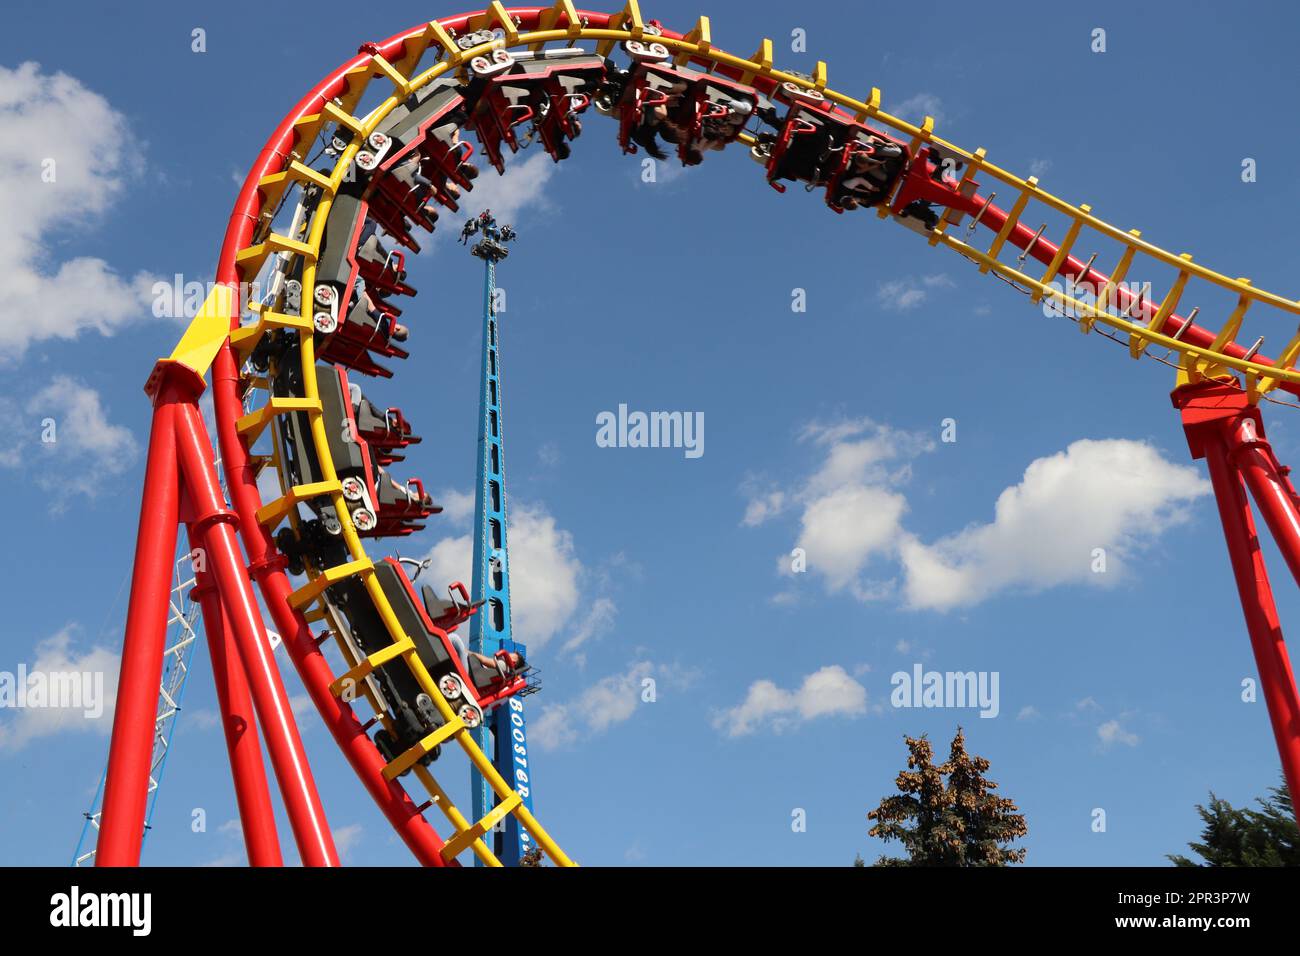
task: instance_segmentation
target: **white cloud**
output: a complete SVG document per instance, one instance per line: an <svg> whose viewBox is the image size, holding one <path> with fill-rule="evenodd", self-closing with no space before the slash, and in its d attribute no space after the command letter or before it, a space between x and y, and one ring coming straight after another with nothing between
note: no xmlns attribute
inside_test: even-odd
<svg viewBox="0 0 1300 956"><path fill-rule="evenodd" d="M472 216L488 208L500 224L518 224L519 215L531 206L543 211L551 207L547 186L558 167L545 151L539 148L524 158L506 159L505 174L500 175L488 164L481 165L479 177L474 181L474 189L464 195L460 204L463 215Z"/></svg>
<svg viewBox="0 0 1300 956"><path fill-rule="evenodd" d="M1041 715L1038 710L1032 705L1026 705L1020 709L1016 717L1017 720L1031 720L1036 718Z"/></svg>
<svg viewBox="0 0 1300 956"><path fill-rule="evenodd" d="M90 731L105 735L111 730L121 655L104 647L93 647L80 653L70 645L75 626L69 625L37 644L33 660L25 666L30 688L32 675L41 674L48 685L52 675L86 675L88 679L78 681L82 691L79 700L49 701L62 706L30 706L12 709L0 707L0 751L18 751L33 740L62 733ZM17 681L18 672L16 666L9 679Z"/></svg>
<svg viewBox="0 0 1300 956"><path fill-rule="evenodd" d="M364 833L362 824L350 824L340 827L332 827L331 831L336 850L341 860L348 858L354 849L361 844Z"/></svg>
<svg viewBox="0 0 1300 956"><path fill-rule="evenodd" d="M942 610L972 605L1010 588L1037 590L1068 583L1103 586L1120 580L1129 559L1187 516L1186 504L1209 492L1209 484L1193 467L1170 463L1148 444L1127 440L1079 440L1060 453L1035 460L1028 466L1020 483L1003 491L996 501L992 523L972 526L929 545L909 536L900 543L907 603L912 607ZM1106 572L1095 573L1093 551L1105 549Z"/></svg>
<svg viewBox="0 0 1300 956"><path fill-rule="evenodd" d="M778 490L755 496L750 499L741 523L746 526L757 526L772 517L781 513L785 504L785 494Z"/></svg>
<svg viewBox="0 0 1300 956"><path fill-rule="evenodd" d="M1105 750L1116 744L1121 744L1134 748L1139 742L1139 737L1122 726L1119 720L1112 719L1100 725L1097 729L1097 735Z"/></svg>
<svg viewBox="0 0 1300 956"><path fill-rule="evenodd" d="M756 488L752 478L741 486L751 494L742 524L755 525L771 519L778 495L782 510L801 505L797 546L805 551L807 570L819 575L829 593L847 592L864 602L900 597L907 607L941 610L973 605L1007 589L1038 590L1064 584L1114 585L1123 579L1133 558L1153 545L1162 534L1188 517L1187 503L1208 493L1210 487L1194 467L1174 464L1144 442L1117 439L1076 441L1060 453L1030 462L1020 483L1003 491L996 501L992 523L971 526L927 545L903 526L910 507L902 488L910 480L914 460L937 446L928 435L898 431L864 419L805 425L798 438L825 451L811 475L787 489ZM795 572L784 553L777 558L777 572L790 578ZM888 561L891 569L883 577L867 578L869 569ZM1104 552L1105 571L1096 572Z"/></svg>
<svg viewBox="0 0 1300 956"><path fill-rule="evenodd" d="M808 554L808 568L818 570L824 577L831 592L838 592L858 581L861 571L872 557L889 553L900 533L902 517L907 507L905 498L900 494L882 489L863 486L850 486L829 493L810 503L803 513L797 545Z"/></svg>
<svg viewBox="0 0 1300 956"><path fill-rule="evenodd" d="M596 599L573 631L572 635L562 645L563 650L571 653L576 651L593 638L598 638L608 632L617 616L617 607L614 601L606 597Z"/></svg>
<svg viewBox="0 0 1300 956"><path fill-rule="evenodd" d="M1030 174L1035 177L1040 177L1046 173L1053 165L1051 160L1047 159L1031 159L1029 166Z"/></svg>
<svg viewBox="0 0 1300 956"><path fill-rule="evenodd" d="M713 726L731 737L745 736L765 726L779 733L797 726L805 721L833 715L857 716L866 712L867 690L838 665L830 665L806 676L798 690L785 690L766 678L751 684L744 700L738 705L714 716Z"/></svg>
<svg viewBox="0 0 1300 956"><path fill-rule="evenodd" d="M530 722L529 738L543 750L554 750L571 744L583 737L601 733L631 718L642 701L643 681L657 672L656 666L647 660L633 664L626 672L608 676L597 682L568 703L543 705L536 719Z"/></svg>
<svg viewBox="0 0 1300 956"><path fill-rule="evenodd" d="M940 124L947 118L940 97L930 93L920 92L894 105L887 111L901 118L919 124L927 115L933 117L936 124Z"/></svg>
<svg viewBox="0 0 1300 956"><path fill-rule="evenodd" d="M945 274L935 274L926 276L916 276L902 277L878 283L877 290L877 300L883 306L900 311L907 311L917 307L927 300L931 291L935 289L952 287L955 283Z"/></svg>
<svg viewBox="0 0 1300 956"><path fill-rule="evenodd" d="M511 501L509 505L508 543L511 574L511 624L515 638L533 650L543 646L568 625L579 604L579 582L585 570L577 556L571 534L558 526L554 518L543 508ZM437 591L456 579L471 587L472 577L473 545L470 534L439 540L426 556L433 562L426 574Z"/></svg>
<svg viewBox="0 0 1300 956"><path fill-rule="evenodd" d="M0 142L0 222L0 260L6 264L3 289L0 293L0 360L19 359L31 344L51 339L72 339L90 329L107 336L131 322L152 320L152 276L141 273L127 280L101 259L83 256L52 264L52 233L85 228L104 215L120 197L127 179L139 172L141 141L129 130L126 120L105 99L64 73L44 74L38 64L28 62L14 69L0 67L0 127L6 131Z"/></svg>
<svg viewBox="0 0 1300 956"><path fill-rule="evenodd" d="M475 505L475 497L473 493L459 491L455 489L447 488L434 497L436 502L443 508L441 517L451 524L459 526L471 521L474 517Z"/></svg>
<svg viewBox="0 0 1300 956"><path fill-rule="evenodd" d="M134 464L139 454L139 445L130 429L110 423L98 392L66 375L55 375L45 386L22 401L0 401L0 467L22 469L36 486L48 492L51 509L60 512L74 496L93 496L102 490L103 478L123 473Z"/></svg>
<svg viewBox="0 0 1300 956"><path fill-rule="evenodd" d="M902 532L901 520L907 509L906 498L894 488L910 478L911 459L935 446L928 436L893 429L862 418L829 422L812 422L799 431L799 441L824 449L825 456L820 465L803 483L787 492L768 492L766 498L751 499L746 517L769 517L771 496L779 494L783 507L792 502L802 506L797 546L805 551L808 569L821 575L832 593L847 589L861 600L876 600L893 593L891 581L864 581L861 574L872 559L893 554ZM788 556L779 557L778 568L782 574L793 574Z"/></svg>

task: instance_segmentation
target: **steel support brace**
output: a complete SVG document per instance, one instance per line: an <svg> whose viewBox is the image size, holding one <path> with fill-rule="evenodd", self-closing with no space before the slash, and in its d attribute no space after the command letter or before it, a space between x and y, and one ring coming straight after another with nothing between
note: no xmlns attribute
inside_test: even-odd
<svg viewBox="0 0 1300 956"><path fill-rule="evenodd" d="M180 520L181 486L185 491L190 541L217 587L221 627L209 630L209 642L220 642L227 653L226 635L232 636L238 656L225 658L225 673L218 666L216 680L227 685L231 670L239 666L245 682L235 682L250 691L304 865L337 866L337 855L318 795L232 528L238 518L226 509L197 400L203 388L202 378L177 362L160 362L149 382L155 406L127 624L96 863L101 866L131 866L139 863L158 695L162 672L173 557ZM236 773L237 795L260 805L256 779L244 777L245 792ZM259 829L257 857L275 863L279 848L270 849ZM228 701L235 710L246 701ZM268 806L256 807L265 817Z"/></svg>
<svg viewBox="0 0 1300 956"><path fill-rule="evenodd" d="M261 750L258 740L252 700L235 639L225 618L219 593L210 580L210 575L196 564L193 598L200 603L215 680L215 686L249 864L255 866L282 866L283 862ZM197 538L191 528L189 532L192 548Z"/></svg>
<svg viewBox="0 0 1300 956"><path fill-rule="evenodd" d="M1240 389L1216 381L1180 386L1172 395L1175 407L1179 408L1193 458L1206 459L1263 692L1287 785L1293 797L1300 794L1300 703L1245 486L1249 486L1293 572L1300 552L1300 537L1295 532L1297 516L1292 489L1266 441L1259 412Z"/></svg>
<svg viewBox="0 0 1300 956"><path fill-rule="evenodd" d="M142 841L163 660L179 511L179 477L175 446L173 403L159 400L154 408L113 726L95 862L97 866L138 866Z"/></svg>

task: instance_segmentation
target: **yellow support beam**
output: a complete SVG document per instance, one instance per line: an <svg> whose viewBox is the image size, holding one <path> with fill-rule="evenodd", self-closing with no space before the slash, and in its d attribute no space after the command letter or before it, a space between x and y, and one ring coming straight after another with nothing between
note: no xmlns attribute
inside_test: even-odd
<svg viewBox="0 0 1300 956"><path fill-rule="evenodd" d="M446 723L411 747L385 766L382 774L387 781L395 779L412 767L421 759L440 745L459 733L468 729L461 719L457 718Z"/></svg>
<svg viewBox="0 0 1300 956"><path fill-rule="evenodd" d="M332 101L327 101L322 108L322 114L331 121L350 130L355 134L361 134L364 130L363 124L349 111L342 108Z"/></svg>
<svg viewBox="0 0 1300 956"><path fill-rule="evenodd" d="M292 487L286 494L262 506L256 513L258 522L270 532L300 503L317 497L341 492L341 484L336 481L322 481Z"/></svg>
<svg viewBox="0 0 1300 956"><path fill-rule="evenodd" d="M1117 265L1110 275L1107 282L1096 296L1095 312L1105 312L1108 308L1110 297L1119 284L1124 281L1137 250L1136 242L1127 245ZM1093 317L1084 317L1080 323L1081 331L1085 333L1090 332L1094 321ZM1138 230L1130 230L1129 234L1135 241L1139 239L1142 233Z"/></svg>
<svg viewBox="0 0 1300 956"><path fill-rule="evenodd" d="M565 20L567 36L572 37L580 36L582 29L581 20L571 0L558 0L552 8L542 12L539 16L537 32L547 32L557 29L561 18ZM530 52L541 52L545 44L542 40L529 45Z"/></svg>
<svg viewBox="0 0 1300 956"><path fill-rule="evenodd" d="M289 604L297 610L316 600L327 588L354 575L373 572L373 562L367 558L356 560L328 569L291 594L288 599Z"/></svg>
<svg viewBox="0 0 1300 956"><path fill-rule="evenodd" d="M517 25L514 19L499 0L492 0L489 9L490 18L489 22L494 22L500 25L505 34L506 46L513 46L517 44L519 35Z"/></svg>
<svg viewBox="0 0 1300 956"><path fill-rule="evenodd" d="M881 100L881 91L877 88L873 87L867 100L863 105L865 107L855 113L855 120L860 123L869 119L879 112Z"/></svg>
<svg viewBox="0 0 1300 956"><path fill-rule="evenodd" d="M400 72L382 56L375 54L371 59L373 75L384 75L392 84L396 92L404 98L411 93L411 85L409 79Z"/></svg>
<svg viewBox="0 0 1300 956"><path fill-rule="evenodd" d="M990 247L987 253L989 259L996 260L1011 233L1017 224L1031 196L1035 192L1038 180L1032 176L1026 180L1026 188L1022 190ZM982 264L980 270L981 274L987 274L990 267L986 264Z"/></svg>
<svg viewBox="0 0 1300 956"><path fill-rule="evenodd" d="M259 313L258 322L254 325L241 327L230 332L231 344L242 357L247 357L267 331L277 328L288 328L311 332L314 327L311 321L299 316L268 311Z"/></svg>
<svg viewBox="0 0 1300 956"><path fill-rule="evenodd" d="M426 32L431 37L431 41L436 42L441 49L442 54L446 55L453 65L459 62L462 53L453 38L440 21L435 20L430 22Z"/></svg>
<svg viewBox="0 0 1300 956"><path fill-rule="evenodd" d="M262 242L238 251L236 255L236 263L240 270L241 277L249 281L259 273L267 258L275 252L287 251L314 262L316 258L316 251L314 247L306 243L279 234L271 233Z"/></svg>
<svg viewBox="0 0 1300 956"><path fill-rule="evenodd" d="M1219 331L1210 347L1212 351L1222 352L1230 343L1234 342L1239 332L1246 313L1252 302L1251 296L1243 292L1239 297L1236 307ZM1239 277L1237 281L1249 287L1251 279Z"/></svg>
<svg viewBox="0 0 1300 956"><path fill-rule="evenodd" d="M741 85L750 85L757 74L765 73L771 69L774 59L772 39L765 38L761 42L758 50L749 59L748 65L742 74L740 81ZM758 67L753 70L749 67Z"/></svg>
<svg viewBox="0 0 1300 956"><path fill-rule="evenodd" d="M231 325L236 315L233 290L230 285L218 284L213 286L199 310L169 357L170 360L194 371L200 378L205 377L211 365L230 333Z"/></svg>
<svg viewBox="0 0 1300 956"><path fill-rule="evenodd" d="M378 668L405 654L416 650L413 641L407 636L400 641L395 642L371 654L331 683L330 692L337 697L350 687L354 688Z"/></svg>
<svg viewBox="0 0 1300 956"><path fill-rule="evenodd" d="M816 64L813 75L813 84L815 89L819 92L824 92L827 87L827 64L823 61L818 60Z"/></svg>
<svg viewBox="0 0 1300 956"><path fill-rule="evenodd" d="M1172 315L1181 297L1190 275L1185 270L1179 272L1171 288L1147 326L1150 331L1159 332L1168 318ZM1147 348L1147 341L1139 336L1131 333L1129 344L1131 358L1139 359ZM1192 255L1184 253L1179 257L1188 262L1192 261ZM1140 316L1136 317L1140 322Z"/></svg>
<svg viewBox="0 0 1300 956"><path fill-rule="evenodd" d="M1084 223L1083 217L1071 217L1071 223L1061 244L1043 276L1040 280L1040 284L1044 286L1050 285L1059 273L1062 266L1069 256ZM1043 293L1036 289L1031 295L1031 301L1036 303L1040 301ZM1092 210L1088 204L1081 204L1078 209L1085 216Z"/></svg>
<svg viewBox="0 0 1300 956"><path fill-rule="evenodd" d="M237 431L246 438L250 446L256 441L270 421L279 415L299 411L320 413L321 407L319 400L313 399L285 397L273 397L262 407L240 418L236 423Z"/></svg>
<svg viewBox="0 0 1300 956"><path fill-rule="evenodd" d="M701 56L707 55L711 49L711 31L709 17L701 16L694 27L683 38L684 42L692 44L697 48L695 55ZM688 63L692 55L689 51L683 51L674 58L675 65L682 66Z"/></svg>
<svg viewBox="0 0 1300 956"><path fill-rule="evenodd" d="M442 858L448 861L453 859L466 849L476 840L480 839L493 829L498 822L521 805L522 800L518 793L512 791L479 821L467 829L459 832L446 843L441 852Z"/></svg>
<svg viewBox="0 0 1300 956"><path fill-rule="evenodd" d="M1275 367L1279 370L1288 370L1293 368L1296 362L1300 357L1300 328L1280 353L1275 363ZM1262 395L1274 390L1280 383L1280 379L1275 376L1269 375L1260 378L1256 391Z"/></svg>

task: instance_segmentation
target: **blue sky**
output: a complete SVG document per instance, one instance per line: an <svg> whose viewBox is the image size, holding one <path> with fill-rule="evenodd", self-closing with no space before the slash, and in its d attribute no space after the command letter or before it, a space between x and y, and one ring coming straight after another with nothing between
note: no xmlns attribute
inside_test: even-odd
<svg viewBox="0 0 1300 956"><path fill-rule="evenodd" d="M773 192L741 152L641 182L639 159L619 156L612 123L591 116L571 159L557 169L525 152L508 179L481 187L522 233L499 279L509 298L501 324L517 631L546 682L530 703L538 816L574 858L589 865L845 864L889 850L866 836L866 818L906 762L902 735L928 733L941 752L958 725L1029 820L1029 864L1156 865L1200 832L1193 806L1211 791L1242 804L1278 781L1265 705L1239 700L1254 667L1214 507L1167 397L1173 374L1041 311L965 262L870 214L833 217L815 195ZM6 607L0 666L113 668L121 637L150 409L140 389L155 358L170 351L183 325L151 316L149 286L156 277L208 281L238 183L272 128L306 89L359 45L453 9L404 2L373 7L322 0L302 24L284 7L231 1L202 14L147 1L124 13L85 3L74 30L67 5L9 3L0 35L0 216L6 276L0 334L0 479L6 491ZM1300 18L1291 4L1235 4L1230 31L1209 3L1095 4L1062 10L1026 3L876 7L868 14L813 0L796 6L721 1L704 10L674 1L644 9L682 31L708 12L716 44L743 56L771 35L780 65L803 71L826 59L833 87L857 94L881 86L887 109L936 115L940 133L1022 174L1169 249L1293 296L1297 261L1282 231L1296 203L1293 40ZM412 266L411 358L393 381L366 388L375 401L401 405L425 439L406 463L450 507L402 553L434 556L436 571L469 568L465 497L472 490L480 294L478 265L443 233ZM0 709L0 863L64 864L106 756L108 721ZM145 859L157 864L239 863L242 850L205 652L200 650ZM303 735L345 863L410 863L313 714L303 711ZM618 407L704 412L706 453L597 447L595 416ZM891 673L928 669L999 673L1000 714L891 707ZM1296 462L1300 440L1289 409L1268 407L1265 418L1281 459ZM1299 602L1269 544L1282 620L1296 621ZM435 769L467 805L466 764L450 754ZM798 545L810 554L806 574L783 573ZM60 442L40 445L40 420L60 422ZM44 157L58 159L57 188L39 182ZM1091 548L1107 548L1107 573L1091 572ZM789 51L793 29L805 29L809 53ZM206 29L207 53L190 52L193 28ZM1257 159L1258 182L1241 182L1244 157ZM1089 51L1095 27L1107 30L1107 53ZM792 289L806 289L807 312L791 311ZM957 442L941 442L941 422L956 419ZM1107 832L1091 831L1093 808L1106 810ZM193 809L206 811L207 832L191 832ZM303 691L281 651L290 693Z"/></svg>

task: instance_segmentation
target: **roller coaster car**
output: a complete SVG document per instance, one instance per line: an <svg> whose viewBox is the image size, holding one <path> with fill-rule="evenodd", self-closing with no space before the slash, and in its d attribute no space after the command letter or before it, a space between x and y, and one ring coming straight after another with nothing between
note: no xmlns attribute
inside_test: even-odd
<svg viewBox="0 0 1300 956"><path fill-rule="evenodd" d="M400 251L387 249L379 239L376 222L367 215L367 204L361 197L345 191L336 195L330 208L317 265L313 297L317 310L332 311L336 319L341 303L348 302L358 276L363 278L372 296L404 295L415 296L416 290L405 283L405 257Z"/></svg>
<svg viewBox="0 0 1300 956"><path fill-rule="evenodd" d="M468 160L474 154L474 146L460 139L460 128L467 118L466 104L459 85L450 81L432 84L411 95L406 102L392 111L380 128L399 142L382 166L385 171L393 170L413 160L418 161L421 174L434 184L439 201L455 210L454 198L446 190L446 182L452 182L460 189L471 190L479 169Z"/></svg>
<svg viewBox="0 0 1300 956"><path fill-rule="evenodd" d="M439 511L416 478L402 486L391 479L377 461L363 435L356 413L365 397L350 387L345 369L335 366L318 366L317 380L326 440L353 526L361 537L403 537L425 527L420 522ZM310 430L310 420L306 412L295 412L278 419L288 471L294 486L325 481ZM322 496L306 502L330 535L341 534L341 524L331 497ZM275 383L277 393L298 394L291 369Z"/></svg>
<svg viewBox="0 0 1300 956"><path fill-rule="evenodd" d="M979 186L972 177L963 181L957 174L962 170L963 162L959 156L947 152L934 144L928 144L910 165L907 174L891 202L891 211L900 216L903 223L923 232L931 230L937 225L940 217L933 206L945 207L950 210L949 219L953 222L958 221L962 214L978 215L980 202L975 196Z"/></svg>
<svg viewBox="0 0 1300 956"><path fill-rule="evenodd" d="M375 578L391 606L402 632L412 640L417 656L457 717L471 728L481 725L486 713L527 687L523 673L513 673L508 666L490 670L472 659L468 673L449 634L480 610L481 602L472 605L463 584L454 583L449 590L451 601L440 600L430 586L422 587L419 595L400 563L389 556L375 566ZM431 699L421 688L406 662L400 658L382 664L373 672L384 706L393 719L394 734L382 729L376 734L375 744L390 762L446 722ZM391 645L391 636L360 582L351 580L327 590L327 599L345 619L347 635L358 657L368 656ZM427 763L439 755L436 749L420 762Z"/></svg>
<svg viewBox="0 0 1300 956"><path fill-rule="evenodd" d="M789 107L777 133L761 135L752 150L754 158L765 164L769 183L779 192L787 190L781 179L806 183L808 188L824 187L827 206L838 213L861 207L875 206L887 198L907 166L909 155L907 146L836 111L820 92L785 82L776 89L775 98Z"/></svg>
<svg viewBox="0 0 1300 956"><path fill-rule="evenodd" d="M398 408L387 408L382 412L363 395L353 409L359 434L369 446L375 462L382 468L406 458L397 451L422 442L421 437L414 435L410 424Z"/></svg>
<svg viewBox="0 0 1300 956"><path fill-rule="evenodd" d="M666 158L655 141L656 134L676 145L679 159L686 166L700 164L705 150L721 150L738 138L750 118L760 111L771 111L771 105L758 91L720 76L672 65L668 49L661 44L629 41L623 45L633 64L616 89L607 92L601 103L604 112L618 112L620 145L625 153L635 153L638 143L657 159Z"/></svg>
<svg viewBox="0 0 1300 956"><path fill-rule="evenodd" d="M399 312L380 298L373 310L366 304L366 296L354 291L352 304L341 322L336 319L333 311L317 304L313 325L324 337L317 354L322 360L343 365L367 375L388 378L392 376L392 372L374 360L373 355L389 358L406 359L410 353L393 343L393 334Z"/></svg>
<svg viewBox="0 0 1300 956"><path fill-rule="evenodd" d="M395 141L393 149L379 166L384 175L376 176L370 202L381 207L390 203L398 212L431 231L438 215L431 205L438 203L455 211L460 190L471 190L479 170L469 161L474 146L459 139L460 125L466 120L465 103L457 84L449 82L433 84L415 93L388 115L380 129Z"/></svg>
<svg viewBox="0 0 1300 956"><path fill-rule="evenodd" d="M504 172L503 144L515 153L521 147L515 129L528 121L552 160L559 162L571 154L568 142L581 134L581 124L578 115L590 105L592 96L605 81L605 59L577 48L565 48L531 54L513 55L504 50L495 50L492 57L475 57L470 64L470 82L466 100L472 103L471 122L489 162L500 172Z"/></svg>

